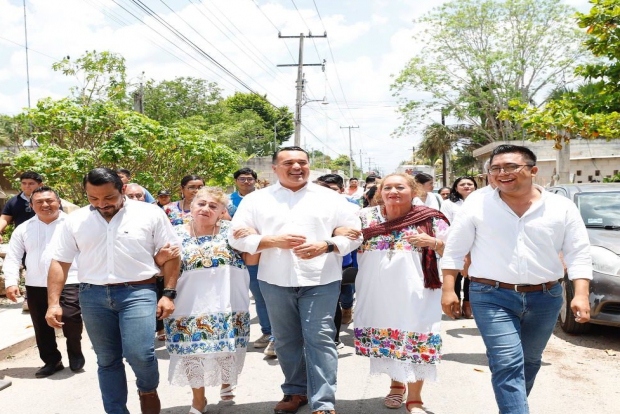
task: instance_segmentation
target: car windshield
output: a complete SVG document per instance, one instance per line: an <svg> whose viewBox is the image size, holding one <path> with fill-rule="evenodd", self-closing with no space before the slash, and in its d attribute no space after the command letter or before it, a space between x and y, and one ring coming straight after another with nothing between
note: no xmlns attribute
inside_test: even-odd
<svg viewBox="0 0 620 414"><path fill-rule="evenodd" d="M580 211L582 217L587 227L600 227L614 229L620 229L620 192L597 192L595 193L581 193L576 195L576 203Z"/></svg>

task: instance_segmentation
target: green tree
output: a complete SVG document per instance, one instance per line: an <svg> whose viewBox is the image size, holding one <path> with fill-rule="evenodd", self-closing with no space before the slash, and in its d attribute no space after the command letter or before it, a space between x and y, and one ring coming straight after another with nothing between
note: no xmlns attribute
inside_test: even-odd
<svg viewBox="0 0 620 414"><path fill-rule="evenodd" d="M350 160L349 156L345 155L340 155L334 159L328 164L328 168L335 170L343 170L348 176L350 169ZM362 172L360 168L356 164L353 159L353 176L358 177L362 177Z"/></svg>
<svg viewBox="0 0 620 414"><path fill-rule="evenodd" d="M68 76L74 76L80 85L70 89L73 95L82 105L88 105L97 100L110 100L122 106L127 107L127 88L125 58L120 55L108 51L98 52L94 51L88 52L74 61L68 56L52 65L53 71L58 71Z"/></svg>
<svg viewBox="0 0 620 414"><path fill-rule="evenodd" d="M545 89L561 83L564 75L575 67L577 59L582 55L581 34L571 21L572 9L558 0L455 0L439 6L416 22L425 29L417 38L425 47L405 66L391 87L402 100L401 112L404 116L404 123L395 133L407 134L417 127L420 118L447 108L452 115L480 130L477 136L485 141L507 140L519 135L519 128L508 120L500 121L497 115L508 108L512 100L528 103L535 102ZM412 98L413 93L425 93L424 99Z"/></svg>
<svg viewBox="0 0 620 414"><path fill-rule="evenodd" d="M200 174L211 184L223 184L229 180L230 171L236 169L241 160L229 147L218 143L199 129L191 127L181 128L168 128L136 112L122 110L110 101L95 101L86 106L69 99L53 100L48 98L38 102L37 106L29 111L28 115L33 125L33 135L39 144L36 149L22 151L11 158L10 172L15 174L27 170L35 170L42 174L48 184L58 190L63 197L79 205L86 204L81 183L83 175L92 168L103 166L128 168L134 172L136 181L148 188L177 188L182 177L189 173Z"/></svg>
<svg viewBox="0 0 620 414"><path fill-rule="evenodd" d="M203 79L188 77L178 77L171 81L167 80L159 82L152 80L147 81L144 90L144 112L146 116L159 122L163 125L170 126L180 120L196 116L204 116L217 110L215 105L222 100L221 91L216 82L209 82Z"/></svg>

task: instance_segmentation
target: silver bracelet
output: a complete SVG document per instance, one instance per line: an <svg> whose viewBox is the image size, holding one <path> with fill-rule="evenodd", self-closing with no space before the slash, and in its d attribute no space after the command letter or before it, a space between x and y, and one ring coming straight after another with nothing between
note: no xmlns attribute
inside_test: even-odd
<svg viewBox="0 0 620 414"><path fill-rule="evenodd" d="M57 308L61 308L61 306L59 305L54 305L52 306L48 306L48 309Z"/></svg>
<svg viewBox="0 0 620 414"><path fill-rule="evenodd" d="M434 249L432 250L437 250L437 239L435 236L435 242Z"/></svg>

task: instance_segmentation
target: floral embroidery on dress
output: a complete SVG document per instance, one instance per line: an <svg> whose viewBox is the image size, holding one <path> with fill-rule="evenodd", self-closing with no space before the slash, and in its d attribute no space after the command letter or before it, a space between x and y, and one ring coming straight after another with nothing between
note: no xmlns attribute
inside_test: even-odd
<svg viewBox="0 0 620 414"><path fill-rule="evenodd" d="M416 251L420 252L421 248L413 247L405 238L418 233L415 226L410 226L399 231L393 231L388 235L379 235L364 241L358 249L358 253L363 253L364 251L381 250L406 251ZM360 218L362 223L362 228L367 228L385 222L385 218L381 216L379 206L361 210ZM446 232L449 226L445 221L441 219L433 218L433 226L435 234L439 233Z"/></svg>
<svg viewBox="0 0 620 414"><path fill-rule="evenodd" d="M379 358L390 358L396 360L422 364L435 364L440 362L441 358L441 353L442 341L439 334L402 331L397 329L367 328L354 328L355 339L354 343L357 355Z"/></svg>
<svg viewBox="0 0 620 414"><path fill-rule="evenodd" d="M164 211L168 217L172 225L175 226L188 223L191 219L191 215L189 211L185 211L181 210L180 205L180 201L172 202L164 206Z"/></svg>
<svg viewBox="0 0 620 414"><path fill-rule="evenodd" d="M179 226L175 227L177 234L181 239L182 249L181 258L182 262L181 267L181 272L202 268L210 268L228 265L242 269L246 267L239 253L231 248L228 244L227 237L228 230L230 225L230 221L222 221L219 233L213 236L207 235L196 238L192 237L183 226Z"/></svg>
<svg viewBox="0 0 620 414"><path fill-rule="evenodd" d="M212 353L223 352L234 352L239 348L246 348L249 339L250 325L250 317L249 312L234 312L206 314L176 318L168 318L165 325L167 340L166 344L168 353L182 355Z"/></svg>

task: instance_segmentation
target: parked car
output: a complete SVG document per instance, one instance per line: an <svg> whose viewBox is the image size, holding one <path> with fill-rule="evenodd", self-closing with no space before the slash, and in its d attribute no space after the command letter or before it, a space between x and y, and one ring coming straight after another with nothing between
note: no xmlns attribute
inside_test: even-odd
<svg viewBox="0 0 620 414"><path fill-rule="evenodd" d="M567 333L583 333L589 330L592 324L615 326L620 327L620 183L604 183L602 184L580 184L560 185L549 188L548 191L564 196L574 201L579 209L587 229L591 246L591 252L593 264L593 279L590 284L590 291L589 298L591 310L591 318L590 323L582 324L575 322L575 317L570 307L570 303L574 295L573 287L566 274L563 281L564 293L564 301L559 319L561 327Z"/></svg>

